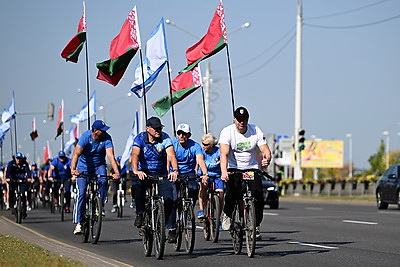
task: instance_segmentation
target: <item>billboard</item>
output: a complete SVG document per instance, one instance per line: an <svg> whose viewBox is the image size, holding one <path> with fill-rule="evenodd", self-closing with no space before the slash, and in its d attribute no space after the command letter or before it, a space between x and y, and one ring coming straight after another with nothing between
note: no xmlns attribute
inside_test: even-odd
<svg viewBox="0 0 400 267"><path fill-rule="evenodd" d="M301 165L302 168L343 168L343 154L344 144L343 140L305 140L305 149L301 153L302 160Z"/></svg>

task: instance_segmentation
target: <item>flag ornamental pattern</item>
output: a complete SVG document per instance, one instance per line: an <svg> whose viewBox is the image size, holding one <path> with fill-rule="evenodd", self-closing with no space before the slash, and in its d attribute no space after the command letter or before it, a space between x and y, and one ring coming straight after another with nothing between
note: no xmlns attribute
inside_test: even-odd
<svg viewBox="0 0 400 267"><path fill-rule="evenodd" d="M161 117L165 115L171 107L171 95L172 97L172 105L173 105L181 101L189 95L193 93L196 89L202 86L200 69L198 65L194 69L188 72L180 73L171 83L171 94L165 96L159 99L159 100L152 104L152 106L156 113Z"/></svg>
<svg viewBox="0 0 400 267"><path fill-rule="evenodd" d="M85 9L85 5L84 8L83 14L79 22L77 34L73 37L65 47L61 53L61 57L69 61L76 63L78 62L78 58L81 51L82 50L86 40L86 24Z"/></svg>
<svg viewBox="0 0 400 267"><path fill-rule="evenodd" d="M57 123L56 135L55 139L62 134L63 130L63 122L64 124L63 111L64 108L63 99L60 107L59 110L58 122Z"/></svg>
<svg viewBox="0 0 400 267"><path fill-rule="evenodd" d="M192 70L199 62L212 56L222 50L227 44L227 40L226 27L224 17L224 11L222 1L221 1L218 7L210 24L207 32L200 41L191 47L186 50L186 56L188 65L180 72L186 72Z"/></svg>
<svg viewBox="0 0 400 267"><path fill-rule="evenodd" d="M139 98L143 97L143 87L145 88L145 92L148 92L155 82L159 74L166 64L168 57L165 34L165 30L164 19L162 18L158 25L151 34L146 44L146 57L143 63L143 71L142 68L142 64L140 63L137 64L135 74L135 79L132 85L131 91L136 94ZM144 84L143 81L143 75L144 77Z"/></svg>
<svg viewBox="0 0 400 267"><path fill-rule="evenodd" d="M33 118L32 125L32 132L30 134L31 140L34 141L38 136L38 131L37 133L35 118Z"/></svg>
<svg viewBox="0 0 400 267"><path fill-rule="evenodd" d="M130 12L121 29L119 34L112 40L110 47L110 59L100 63L96 64L98 71L97 79L102 80L116 87L126 70L132 58L133 58L140 47L140 36L139 27L137 19L136 5Z"/></svg>

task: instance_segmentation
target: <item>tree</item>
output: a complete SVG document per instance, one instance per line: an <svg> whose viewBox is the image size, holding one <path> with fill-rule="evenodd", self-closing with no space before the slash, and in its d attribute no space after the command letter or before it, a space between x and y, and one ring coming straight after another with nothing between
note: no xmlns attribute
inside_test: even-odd
<svg viewBox="0 0 400 267"><path fill-rule="evenodd" d="M384 140L382 139L379 147L377 153L372 155L368 160L371 166L371 167L368 171L367 170L368 174L382 175L386 168L385 161L385 147Z"/></svg>

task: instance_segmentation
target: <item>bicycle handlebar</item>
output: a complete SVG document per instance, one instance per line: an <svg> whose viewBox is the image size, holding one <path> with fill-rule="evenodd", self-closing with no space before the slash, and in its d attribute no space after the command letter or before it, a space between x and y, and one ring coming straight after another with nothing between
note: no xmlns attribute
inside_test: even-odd
<svg viewBox="0 0 400 267"><path fill-rule="evenodd" d="M107 175L99 175L93 174L83 173L79 173L81 174L77 175L77 177L88 178L104 178L113 179L113 176Z"/></svg>

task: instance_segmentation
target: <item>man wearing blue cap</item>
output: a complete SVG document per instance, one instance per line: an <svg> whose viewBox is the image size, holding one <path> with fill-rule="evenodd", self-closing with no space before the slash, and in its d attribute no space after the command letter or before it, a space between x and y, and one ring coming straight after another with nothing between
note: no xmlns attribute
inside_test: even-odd
<svg viewBox="0 0 400 267"><path fill-rule="evenodd" d="M59 151L58 158L53 159L49 168L48 173L49 181L54 183L54 197L56 202L58 201L59 189L62 183L65 190L65 198L66 202L65 207L65 212L70 214L71 191L70 189L71 185L71 180L72 176L71 171L71 160L66 155L64 151Z"/></svg>
<svg viewBox="0 0 400 267"><path fill-rule="evenodd" d="M120 175L115 158L113 144L111 136L106 132L110 127L105 124L102 120L96 120L92 125L92 129L84 132L81 136L74 150L71 163L71 171L73 181L76 177L77 193L77 200L74 205L73 217L73 221L76 225L74 230L74 234L78 235L82 234L81 224L83 217L83 213L85 205L85 194L88 183L89 182L87 178L79 177L80 173L91 174L105 176L107 175L107 166L105 158L107 156L111 164L111 166L115 171L113 175L113 179L119 179ZM107 195L108 181L106 177L97 178L101 200L102 199L105 203Z"/></svg>

